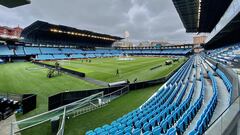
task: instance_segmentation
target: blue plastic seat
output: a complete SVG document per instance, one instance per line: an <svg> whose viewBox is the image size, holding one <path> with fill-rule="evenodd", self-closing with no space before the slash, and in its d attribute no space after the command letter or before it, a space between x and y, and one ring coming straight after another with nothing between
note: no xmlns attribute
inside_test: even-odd
<svg viewBox="0 0 240 135"><path fill-rule="evenodd" d="M116 128L120 126L121 124L117 122L113 122L115 123L111 123L112 128L113 127L117 127Z"/></svg>
<svg viewBox="0 0 240 135"><path fill-rule="evenodd" d="M154 127L152 131L153 135L160 135L160 128L161 127L157 126L155 127Z"/></svg>
<svg viewBox="0 0 240 135"><path fill-rule="evenodd" d="M117 135L124 135L123 130L119 130L114 134Z"/></svg>
<svg viewBox="0 0 240 135"><path fill-rule="evenodd" d="M167 129L168 125L168 123L169 122L165 121L161 124L161 126L163 129L163 133L165 133L165 132L168 128Z"/></svg>
<svg viewBox="0 0 240 135"><path fill-rule="evenodd" d="M149 131L147 131L142 134L144 135L149 135L153 134Z"/></svg>
<svg viewBox="0 0 240 135"><path fill-rule="evenodd" d="M108 135L108 132L107 131L103 131L100 135Z"/></svg>
<svg viewBox="0 0 240 135"><path fill-rule="evenodd" d="M127 127L124 129L124 133L131 133L132 131L132 127Z"/></svg>
<svg viewBox="0 0 240 135"><path fill-rule="evenodd" d="M199 134L201 134L202 135L204 132L203 122L202 122L199 127L198 130Z"/></svg>
<svg viewBox="0 0 240 135"><path fill-rule="evenodd" d="M180 123L179 123L178 127L181 133L182 133L186 130L185 126L185 122L183 121Z"/></svg>
<svg viewBox="0 0 240 135"><path fill-rule="evenodd" d="M176 129L177 128L173 128L173 127L169 129L167 133L167 135L176 135L177 134Z"/></svg>
<svg viewBox="0 0 240 135"><path fill-rule="evenodd" d="M97 134L93 131L91 130L89 131L88 131L84 134L87 135L95 135Z"/></svg>
<svg viewBox="0 0 240 135"><path fill-rule="evenodd" d="M132 134L135 135L141 135L141 130L139 128L135 128L137 129L134 129Z"/></svg>
<svg viewBox="0 0 240 135"><path fill-rule="evenodd" d="M109 131L109 134L113 134L117 132L118 129L115 127L113 129L112 127Z"/></svg>
<svg viewBox="0 0 240 135"><path fill-rule="evenodd" d="M144 131L150 131L150 124L148 123L144 123L143 128Z"/></svg>
<svg viewBox="0 0 240 135"><path fill-rule="evenodd" d="M190 132L189 135L196 135L196 131L194 130Z"/></svg>
<svg viewBox="0 0 240 135"><path fill-rule="evenodd" d="M152 120L151 118L149 122L151 127L155 126L156 125L156 121L155 118L152 118Z"/></svg>
<svg viewBox="0 0 240 135"><path fill-rule="evenodd" d="M142 124L143 123L146 123L147 122L147 118L145 117L144 117L140 120Z"/></svg>
<svg viewBox="0 0 240 135"><path fill-rule="evenodd" d="M105 130L101 128L97 128L93 130L95 131L94 132L97 134L100 134Z"/></svg>
<svg viewBox="0 0 240 135"><path fill-rule="evenodd" d="M139 120L137 121L136 121L134 125L135 125L136 128L141 128L141 121Z"/></svg>
<svg viewBox="0 0 240 135"><path fill-rule="evenodd" d="M132 120L128 120L130 121L127 121L126 125L128 126L132 126Z"/></svg>
<svg viewBox="0 0 240 135"><path fill-rule="evenodd" d="M112 127L109 125L105 125L101 128L104 129L105 131L109 131Z"/></svg>
<svg viewBox="0 0 240 135"><path fill-rule="evenodd" d="M125 126L123 125L121 125L117 127L119 131L120 130L124 130Z"/></svg>

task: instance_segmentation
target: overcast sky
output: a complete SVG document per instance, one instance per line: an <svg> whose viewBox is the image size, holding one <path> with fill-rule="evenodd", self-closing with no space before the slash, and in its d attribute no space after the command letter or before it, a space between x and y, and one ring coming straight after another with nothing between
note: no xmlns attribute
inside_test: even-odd
<svg viewBox="0 0 240 135"><path fill-rule="evenodd" d="M177 42L192 42L192 34L186 34L183 25L171 0L31 0L31 4L11 9L5 8L7 7L0 6L0 25L13 27L14 26L20 25L20 27L25 27L37 20L47 21L47 22L56 24L60 24L102 33L110 34L118 36L124 37L124 32L129 31L130 35L130 39L135 41L158 40L170 41Z"/></svg>

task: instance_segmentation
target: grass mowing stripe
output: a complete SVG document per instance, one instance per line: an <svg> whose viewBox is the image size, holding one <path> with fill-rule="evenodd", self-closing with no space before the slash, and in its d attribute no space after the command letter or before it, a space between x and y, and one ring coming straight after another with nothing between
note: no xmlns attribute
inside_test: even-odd
<svg viewBox="0 0 240 135"><path fill-rule="evenodd" d="M86 73L86 76L92 78L103 81L108 82L112 82L126 80L133 80L138 77L138 81L142 81L156 79L162 77L170 72L175 69L184 62L184 58L180 59L180 62L174 63L173 65L167 66L169 70L165 68L166 66L161 67L157 70L151 71L149 69L155 66L160 64L165 65L164 61L172 58L160 57L132 57L136 59L132 61L120 61L116 59L118 58L98 58L92 59L91 63L86 62L82 62L82 60L74 60L70 62L69 61L70 65L63 65L63 67L73 70ZM116 70L119 69L120 75L121 76L116 76ZM53 62L46 62L53 65L55 63ZM92 72L86 72L84 71L90 70ZM158 72L159 71L164 71L164 73Z"/></svg>

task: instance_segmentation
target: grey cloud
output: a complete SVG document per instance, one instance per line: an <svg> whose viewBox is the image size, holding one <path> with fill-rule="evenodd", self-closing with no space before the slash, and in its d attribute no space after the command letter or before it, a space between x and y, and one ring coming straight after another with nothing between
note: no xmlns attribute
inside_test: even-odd
<svg viewBox="0 0 240 135"><path fill-rule="evenodd" d="M0 6L0 25L15 26L19 24L20 26L25 27L37 20L47 21L51 23L59 24L76 27L80 29L85 29L119 36L123 36L124 31L129 31L131 40L137 41L148 40L157 40L182 41L186 41L190 42L192 39L192 34L186 34L180 19L175 9L171 0L66 0L32 0L32 4L12 9L8 9L4 7Z"/></svg>

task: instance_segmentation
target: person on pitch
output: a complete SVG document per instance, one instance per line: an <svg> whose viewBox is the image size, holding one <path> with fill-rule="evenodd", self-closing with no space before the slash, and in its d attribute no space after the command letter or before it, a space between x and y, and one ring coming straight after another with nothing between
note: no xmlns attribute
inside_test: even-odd
<svg viewBox="0 0 240 135"><path fill-rule="evenodd" d="M117 69L116 72L116 76L119 76L119 69Z"/></svg>

